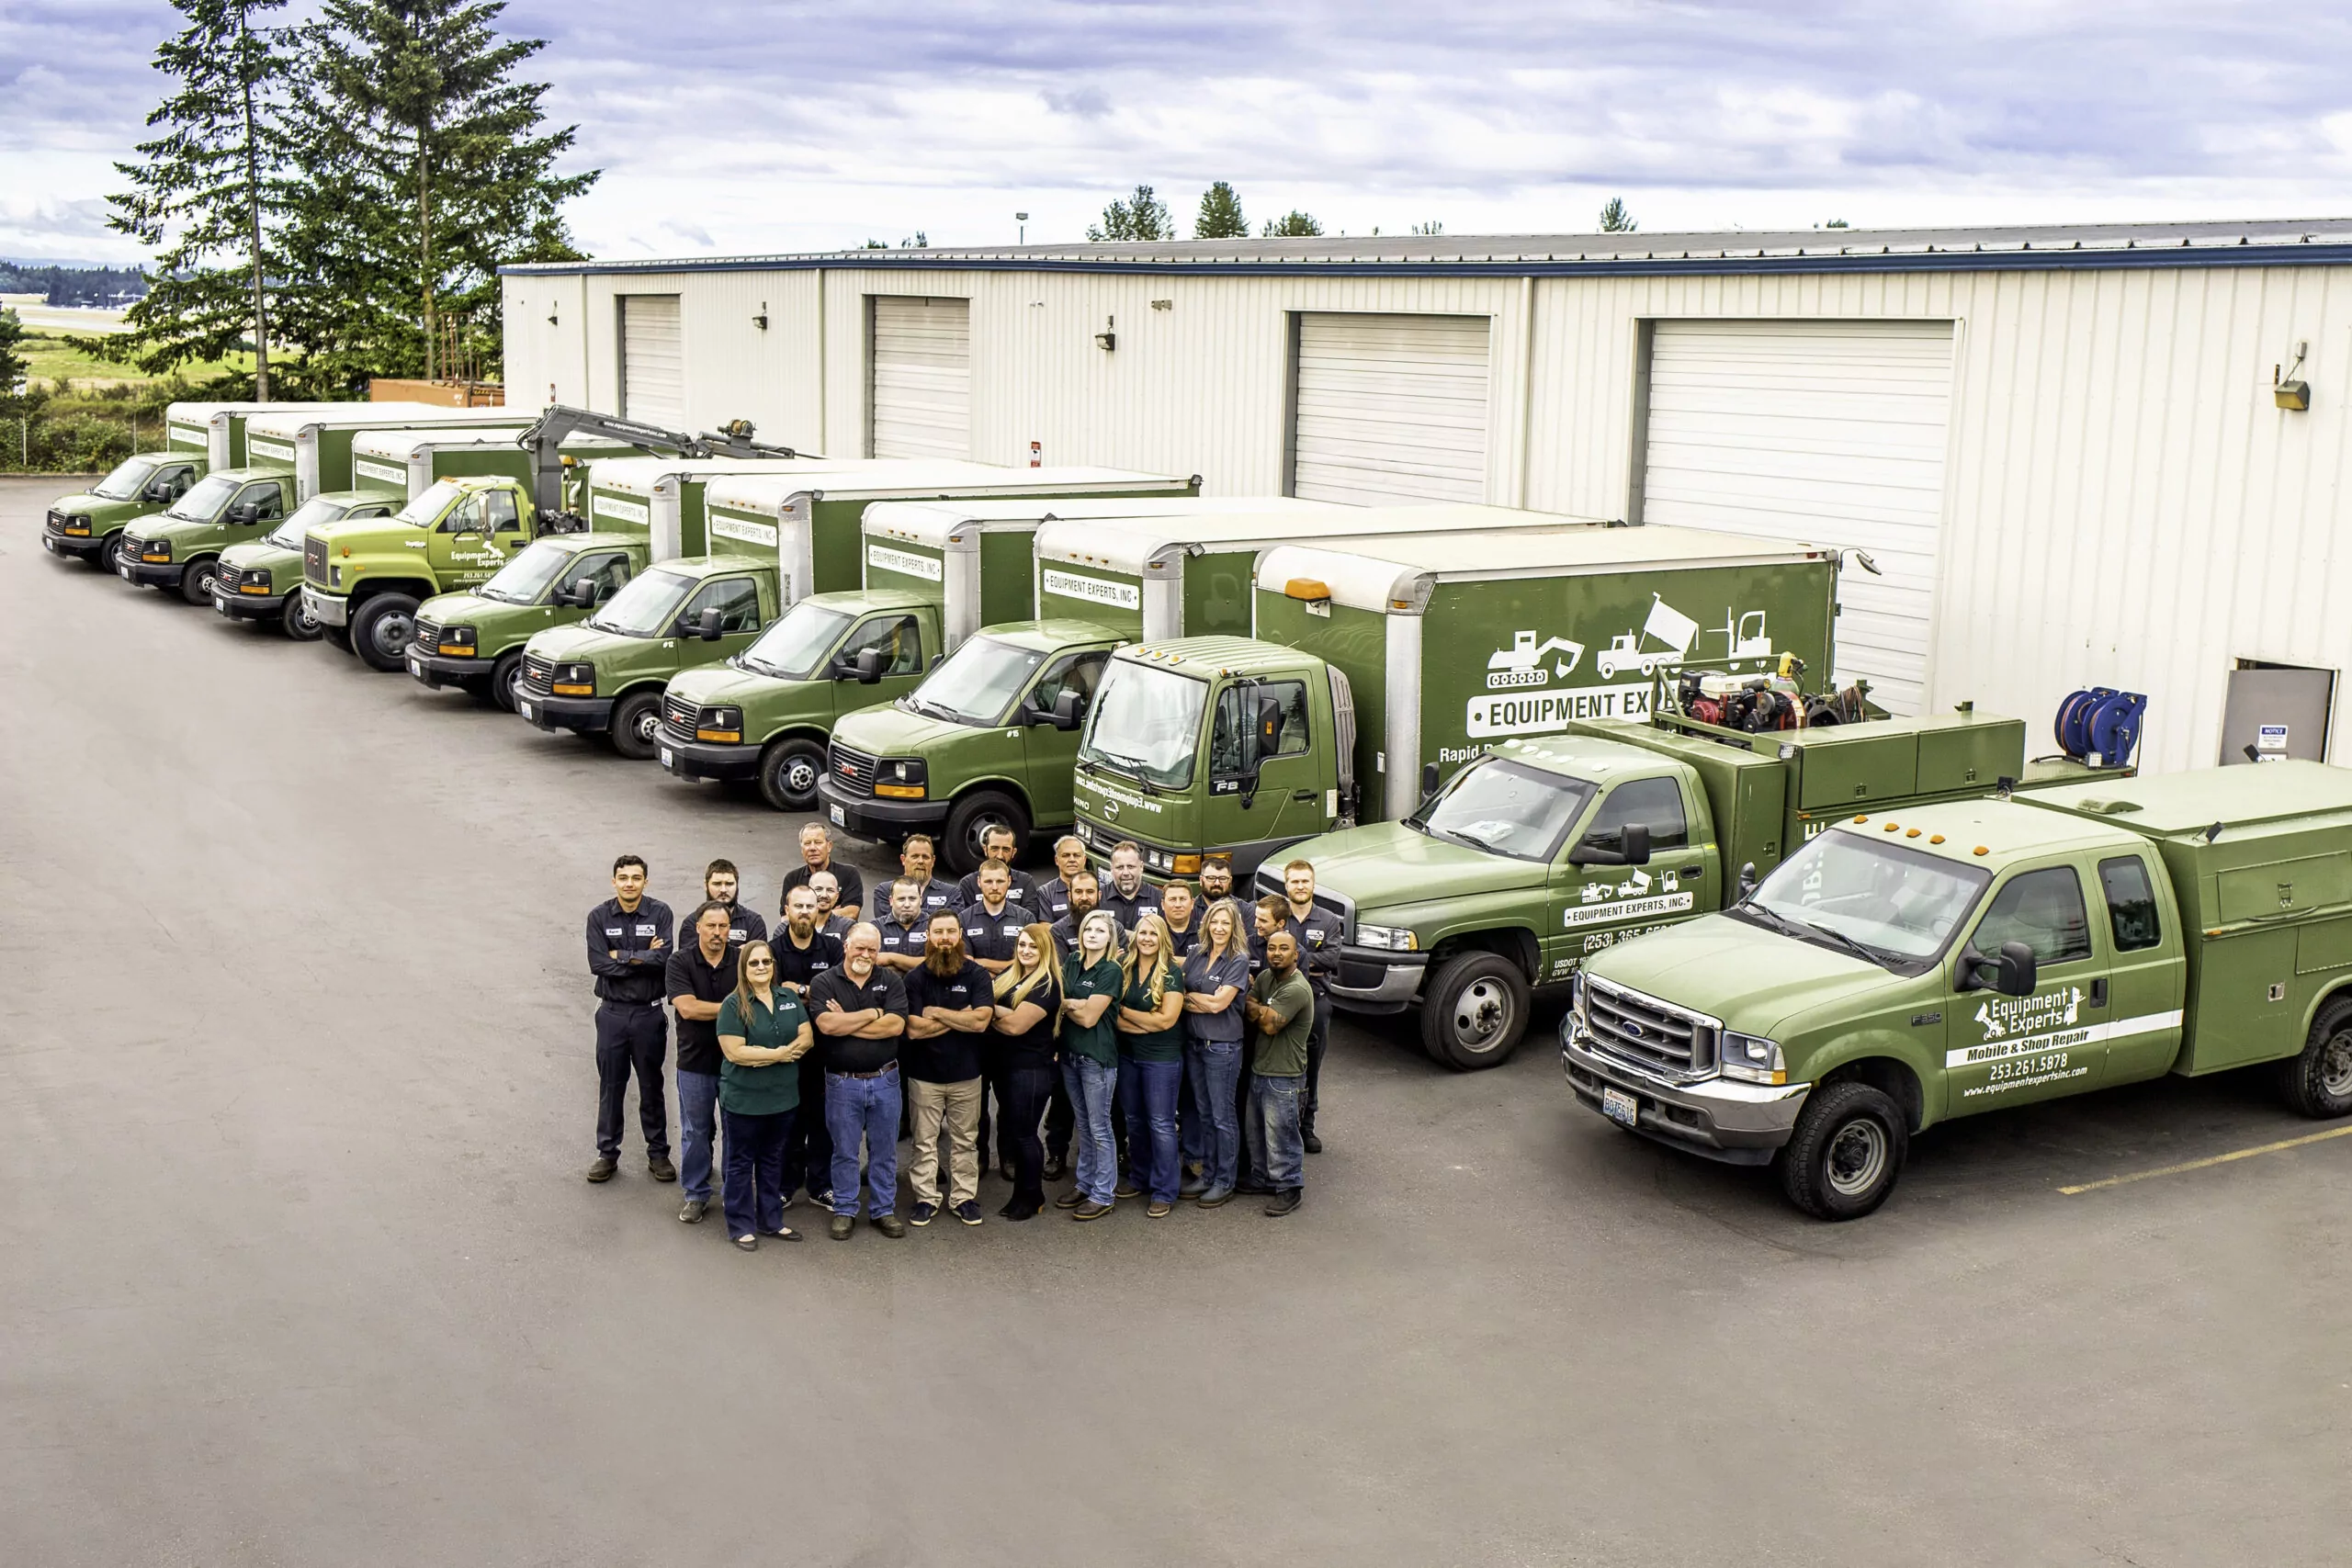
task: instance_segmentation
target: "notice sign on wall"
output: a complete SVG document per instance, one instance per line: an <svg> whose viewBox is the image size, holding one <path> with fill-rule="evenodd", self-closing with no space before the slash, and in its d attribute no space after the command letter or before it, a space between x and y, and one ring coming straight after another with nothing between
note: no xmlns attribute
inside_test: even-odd
<svg viewBox="0 0 2352 1568"><path fill-rule="evenodd" d="M941 558L918 554L876 544L868 544L866 555L868 568L932 581L941 581L944 575L944 565Z"/></svg>

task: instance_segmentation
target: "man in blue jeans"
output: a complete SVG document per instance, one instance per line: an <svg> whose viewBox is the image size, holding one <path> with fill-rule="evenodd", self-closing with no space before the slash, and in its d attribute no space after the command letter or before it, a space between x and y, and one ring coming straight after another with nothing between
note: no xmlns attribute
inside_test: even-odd
<svg viewBox="0 0 2352 1568"><path fill-rule="evenodd" d="M893 970L877 963L881 937L873 923L854 924L844 941L842 964L817 976L809 985L808 1001L826 1069L825 1116L832 1145L834 1212L828 1233L834 1241L847 1240L853 1234L859 1201L861 1144L864 1148L871 1224L888 1238L902 1238L908 1226L896 1214L897 1150L901 1102L899 1047L907 1026L908 1000L904 984Z"/></svg>
<svg viewBox="0 0 2352 1568"><path fill-rule="evenodd" d="M1308 1068L1309 1038L1314 1023L1316 998L1299 968L1299 943L1290 931L1279 928L1266 937L1266 969L1251 982L1248 1013L1255 1039L1247 1132L1250 1190L1272 1193L1263 1213L1278 1218L1295 1211L1302 1201L1304 1150L1300 1114L1301 1089Z"/></svg>
<svg viewBox="0 0 2352 1568"><path fill-rule="evenodd" d="M690 919L695 942L672 953L665 967L665 989L677 1021L676 1082L681 1122L680 1174L684 1198L678 1218L684 1224L701 1224L709 1207L722 1060L715 1027L721 1005L736 989L740 949L730 939L734 915L729 903L714 900L703 904Z"/></svg>

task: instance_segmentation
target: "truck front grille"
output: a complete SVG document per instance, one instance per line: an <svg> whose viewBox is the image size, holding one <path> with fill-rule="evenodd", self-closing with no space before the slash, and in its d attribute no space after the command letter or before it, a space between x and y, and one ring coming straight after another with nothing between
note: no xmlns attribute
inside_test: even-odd
<svg viewBox="0 0 2352 1568"><path fill-rule="evenodd" d="M437 651L441 639L443 628L438 624L420 619L413 623L412 645L425 652Z"/></svg>
<svg viewBox="0 0 2352 1568"><path fill-rule="evenodd" d="M62 536L65 527L67 514L57 510L51 509L46 513L45 531L51 534Z"/></svg>
<svg viewBox="0 0 2352 1568"><path fill-rule="evenodd" d="M307 581L322 588L331 586L329 572L327 547L323 541L306 539L304 545L305 577Z"/></svg>
<svg viewBox="0 0 2352 1568"><path fill-rule="evenodd" d="M244 578L241 569L228 566L217 566L215 571L215 581L219 586L232 591L236 589Z"/></svg>
<svg viewBox="0 0 2352 1568"><path fill-rule="evenodd" d="M1715 1024L1639 992L1586 976L1583 983L1589 1032L1597 1049L1642 1070L1667 1077L1686 1078L1713 1071L1716 1059Z"/></svg>
<svg viewBox="0 0 2352 1568"><path fill-rule="evenodd" d="M551 660L526 652L523 660L524 681L526 684L535 689L543 695L551 694L555 666Z"/></svg>
<svg viewBox="0 0 2352 1568"><path fill-rule="evenodd" d="M870 795L877 766L876 759L872 755L834 743L830 750L830 767L838 786L846 793L857 795Z"/></svg>
<svg viewBox="0 0 2352 1568"><path fill-rule="evenodd" d="M663 707L664 717L673 728L691 736L696 728L697 708L695 705L665 694Z"/></svg>

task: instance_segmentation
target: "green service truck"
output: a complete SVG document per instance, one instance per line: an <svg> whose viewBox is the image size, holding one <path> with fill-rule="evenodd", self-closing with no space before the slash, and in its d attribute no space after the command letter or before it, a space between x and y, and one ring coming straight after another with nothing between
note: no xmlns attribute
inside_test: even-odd
<svg viewBox="0 0 2352 1568"><path fill-rule="evenodd" d="M161 452L139 455L125 460L86 491L60 497L48 507L40 543L51 555L87 560L108 571L120 571L119 551L125 525L178 502L209 470L207 459L181 449L168 448Z"/></svg>
<svg viewBox="0 0 2352 1568"><path fill-rule="evenodd" d="M1623 1127L1685 1151L1732 1163L1777 1166L1783 1194L1806 1213L1838 1221L1871 1213L1894 1189L1913 1134L1956 1117L2176 1074L2188 1077L2269 1063L2290 1106L2315 1118L2352 1114L2352 772L2292 761L2143 778L2104 779L1998 798L1860 811L1817 836L1727 909L1595 955L1579 976L1563 1033L1564 1068L1577 1097ZM1684 858L1652 848L1652 871Z"/></svg>
<svg viewBox="0 0 2352 1568"><path fill-rule="evenodd" d="M658 501L662 486L647 485L645 517L658 566L586 623L535 636L527 646L518 711L541 728L606 734L616 751L633 760L658 757L663 688L681 671L736 658L789 606L811 593L855 591L863 586L860 524L867 505L877 501L992 496L1160 494L1192 482L1101 468L1015 468L958 461L908 459L807 460L781 471L688 476L666 507ZM889 640L876 680L922 672L938 649L935 632L926 646L915 631ZM639 481L626 461L597 465L591 479L593 514L610 520L608 479L616 468ZM708 553L671 559L664 552L665 535L707 545ZM781 651L786 633L762 655Z"/></svg>
<svg viewBox="0 0 2352 1568"><path fill-rule="evenodd" d="M394 498L396 504L424 490L440 478L501 474L528 482L529 457L518 442L527 421L483 427L456 427L437 430L403 428L356 432L351 444L352 488L377 490Z"/></svg>
<svg viewBox="0 0 2352 1568"><path fill-rule="evenodd" d="M303 594L303 540L311 526L389 516L396 502L377 491L323 492L300 506L263 537L223 548L210 581L214 611L228 620L276 624L291 641L318 641L323 630Z"/></svg>
<svg viewBox="0 0 2352 1568"><path fill-rule="evenodd" d="M244 439L248 463L288 467L295 474L298 502L319 492L358 488L353 467L353 440L362 433L378 430L423 430L447 428L516 428L527 423L502 408L452 408L409 402L353 403L253 414L246 419Z"/></svg>
<svg viewBox="0 0 2352 1568"><path fill-rule="evenodd" d="M212 471L164 511L125 525L116 570L126 582L175 592L188 604L208 606L213 603L211 586L222 550L256 538L275 528L293 509L293 475L283 468L249 466Z"/></svg>
<svg viewBox="0 0 2352 1568"><path fill-rule="evenodd" d="M1252 622L1249 565L1270 544L1295 538L1343 539L1487 528L1495 532L1577 530L1595 525L1565 515L1476 506L1418 505L1374 509L1291 499L1161 501L1115 519L1056 515L1035 536L1037 622L997 626L905 701L857 714L836 734L828 781L819 786L832 821L853 832L893 840L918 830L943 837L942 858L963 871L977 863L980 834L1005 826L1024 844L1032 831L1057 829L1075 820L1071 784L1081 721L1112 649L1140 636L1197 634L1203 626L1246 631ZM1198 856L1158 854L1152 863L1161 874L1192 874ZM1024 669L1036 672L1026 691L1015 688Z"/></svg>
<svg viewBox="0 0 2352 1568"><path fill-rule="evenodd" d="M904 695L942 651L952 653L982 626L1027 620L1035 615L1034 535L1048 516L1102 519L1128 516L1137 508L1216 503L1128 498L1082 501L1054 497L871 503L862 514L862 590L804 598L761 642L727 664L687 670L672 680L665 695L657 754L663 768L681 779L752 780L768 804L780 810L804 812L815 806L831 732L840 716ZM895 664L894 641L910 637L934 658L918 658L910 674L866 673L860 658L868 648L882 649Z"/></svg>
<svg viewBox="0 0 2352 1568"><path fill-rule="evenodd" d="M309 528L303 541L305 612L321 626L327 639L379 671L403 670L420 604L434 595L483 584L529 542L526 520L534 515L530 493L512 477L442 479L387 516L350 518Z"/></svg>

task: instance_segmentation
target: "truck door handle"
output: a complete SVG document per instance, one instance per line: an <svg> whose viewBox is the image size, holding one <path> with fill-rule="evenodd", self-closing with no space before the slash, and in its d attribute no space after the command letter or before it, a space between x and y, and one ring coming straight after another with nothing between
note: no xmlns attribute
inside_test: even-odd
<svg viewBox="0 0 2352 1568"><path fill-rule="evenodd" d="M1679 875L1684 879L1695 879L1701 877L1703 873L1703 864L1693 864L1682 868Z"/></svg>
<svg viewBox="0 0 2352 1568"><path fill-rule="evenodd" d="M2095 1008L2107 1006L2108 998L2108 980L2104 977L2098 977L2091 981L2089 988L2089 1004Z"/></svg>
<svg viewBox="0 0 2352 1568"><path fill-rule="evenodd" d="M1297 789L1293 792L1292 799L1295 802L1312 802L1316 797L1316 792L1312 789Z"/></svg>

